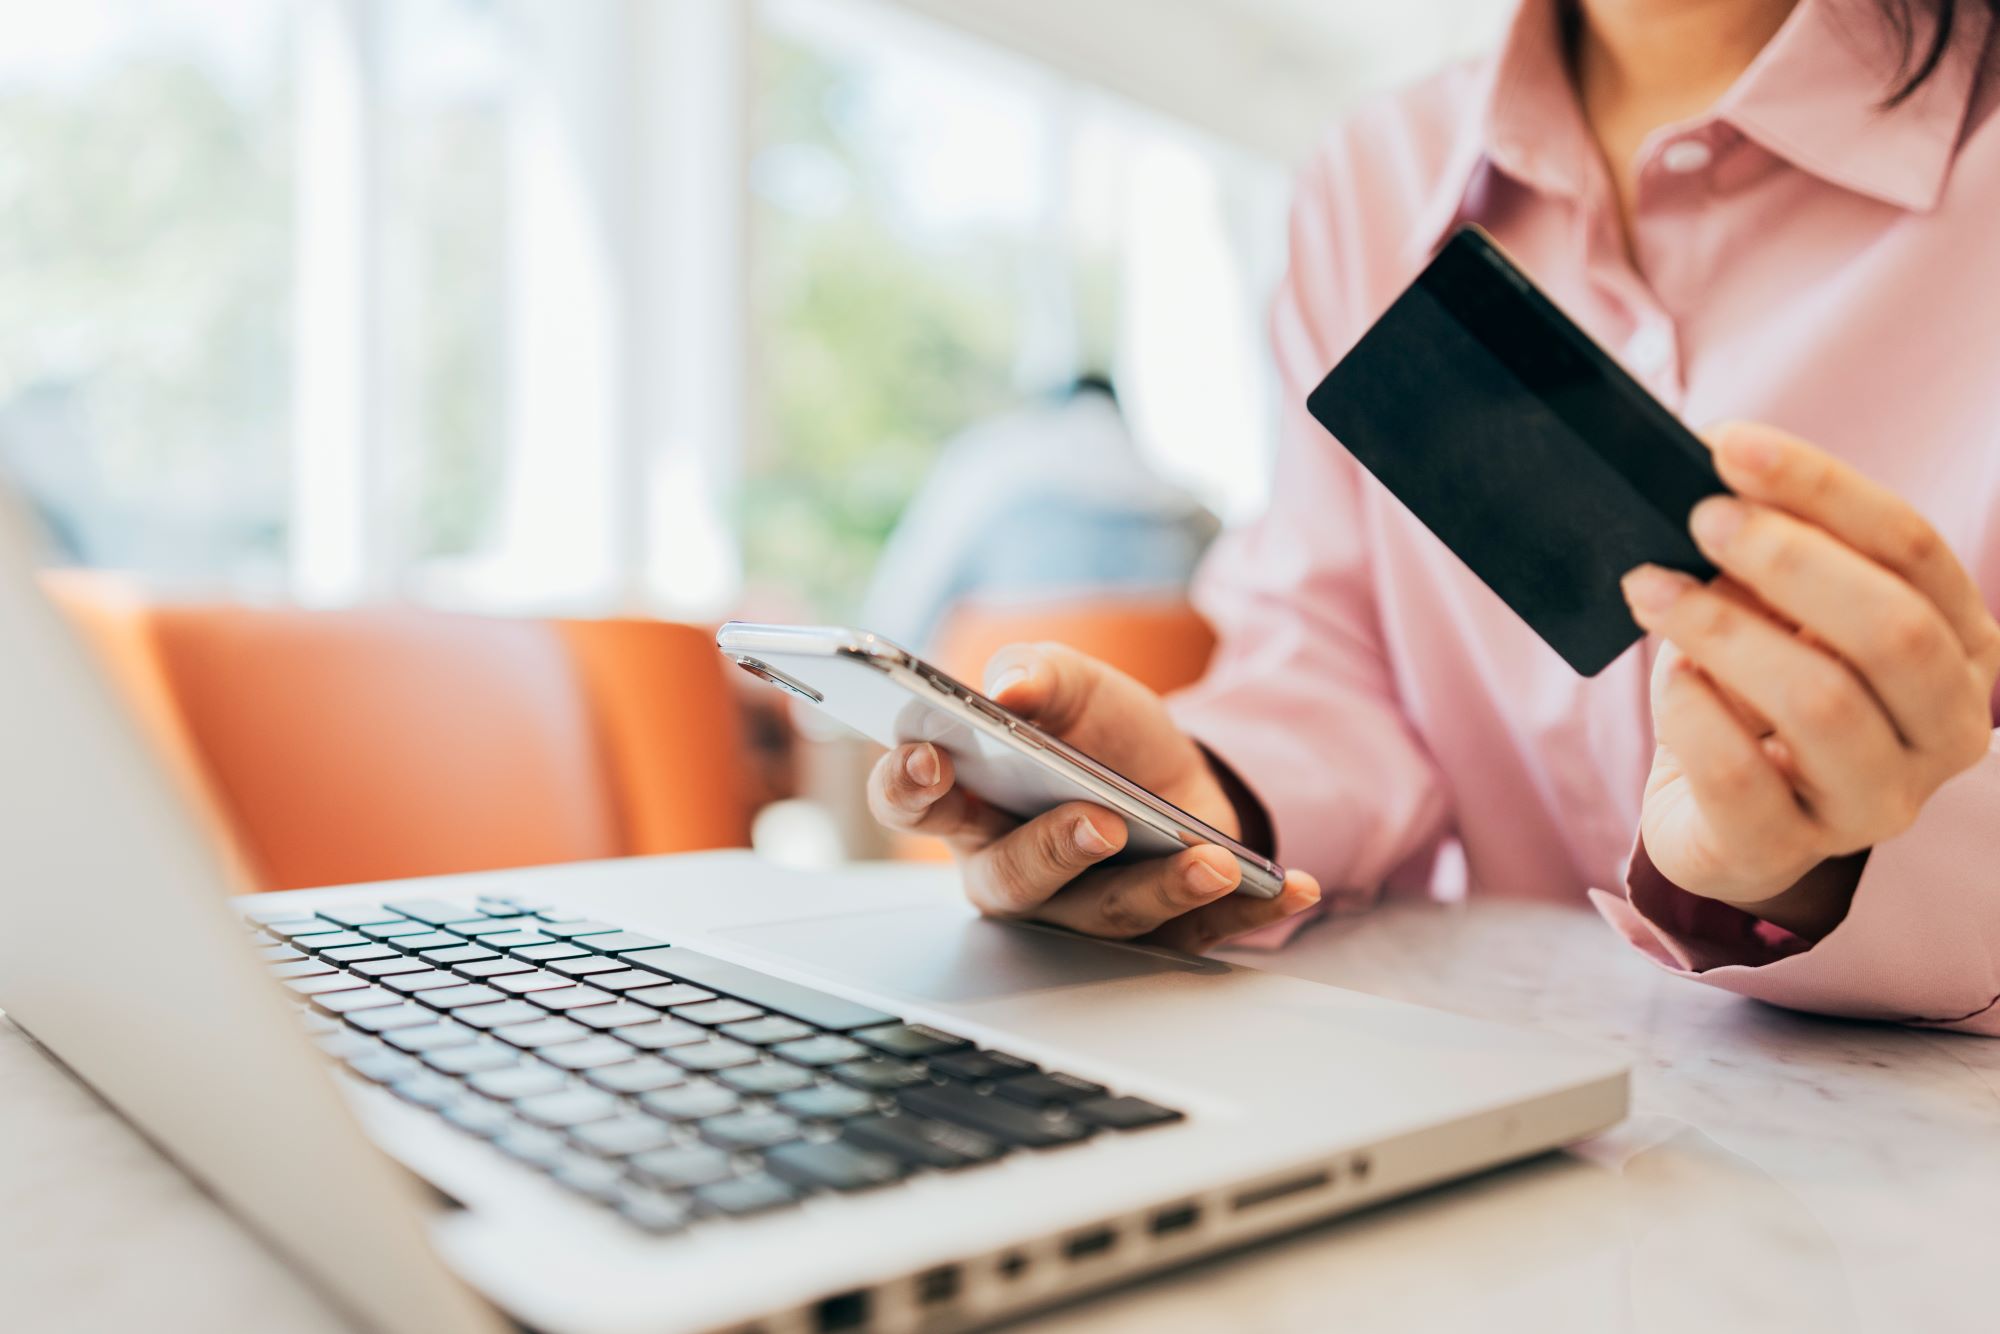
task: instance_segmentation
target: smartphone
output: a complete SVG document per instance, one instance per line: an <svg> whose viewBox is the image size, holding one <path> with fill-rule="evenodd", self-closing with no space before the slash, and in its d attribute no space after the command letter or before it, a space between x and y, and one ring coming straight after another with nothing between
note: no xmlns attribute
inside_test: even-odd
<svg viewBox="0 0 2000 1334"><path fill-rule="evenodd" d="M993 806L1025 820L1069 801L1087 800L1123 817L1129 838L1117 860L1128 861L1172 854L1188 847L1211 843L1232 853L1243 871L1237 892L1268 899L1281 893L1285 872L1275 863L1098 762L888 640L866 632L844 628L765 625L730 622L718 631L718 647L744 670L818 708L855 731L889 748L918 740L932 743L952 756L958 782Z"/></svg>

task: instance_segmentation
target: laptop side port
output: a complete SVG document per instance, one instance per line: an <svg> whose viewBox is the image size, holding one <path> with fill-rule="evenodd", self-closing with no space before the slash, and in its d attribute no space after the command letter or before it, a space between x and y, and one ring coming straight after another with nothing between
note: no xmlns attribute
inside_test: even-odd
<svg viewBox="0 0 2000 1334"><path fill-rule="evenodd" d="M1190 1202L1161 1209L1153 1214L1148 1223L1148 1231L1158 1238L1189 1231L1200 1222L1200 1205Z"/></svg>
<svg viewBox="0 0 2000 1334"><path fill-rule="evenodd" d="M1066 1259L1073 1263L1103 1255L1112 1250L1116 1243L1117 1233L1112 1227L1101 1227L1073 1235L1064 1242L1063 1253Z"/></svg>
<svg viewBox="0 0 2000 1334"><path fill-rule="evenodd" d="M831 1296L820 1301L815 1309L815 1328L819 1334L837 1334L842 1331L861 1330L867 1328L871 1315L870 1293L865 1289L858 1289Z"/></svg>
<svg viewBox="0 0 2000 1334"><path fill-rule="evenodd" d="M1031 1264L1030 1258L1022 1252L1014 1251L1002 1256L997 1262L995 1267L997 1275L1003 1280L1009 1282L1018 1280L1025 1275Z"/></svg>
<svg viewBox="0 0 2000 1334"><path fill-rule="evenodd" d="M961 1271L958 1265L946 1265L934 1268L919 1275L915 1282L915 1292L917 1303L926 1306L947 1303L957 1298L961 1289Z"/></svg>
<svg viewBox="0 0 2000 1334"><path fill-rule="evenodd" d="M1295 1176L1272 1180L1239 1193L1231 1201L1232 1209L1239 1212L1324 1188L1331 1184L1333 1177L1331 1169L1323 1168Z"/></svg>

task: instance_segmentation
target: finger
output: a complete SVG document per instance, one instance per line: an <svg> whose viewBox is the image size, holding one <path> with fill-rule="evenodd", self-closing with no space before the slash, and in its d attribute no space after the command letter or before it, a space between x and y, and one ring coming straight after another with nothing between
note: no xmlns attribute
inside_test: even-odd
<svg viewBox="0 0 2000 1334"><path fill-rule="evenodd" d="M1881 706L1845 664L1801 642L1784 629L1714 593L1684 574L1644 565L1625 578L1627 598L1640 625L1667 638L1720 685L1740 695L1772 723L1795 757L1804 785L1801 793L1821 823L1843 829L1872 828L1880 815L1872 798L1882 776L1896 773L1904 760L1902 746Z"/></svg>
<svg viewBox="0 0 2000 1334"><path fill-rule="evenodd" d="M898 747L879 758L868 781L868 803L874 819L891 830L943 838L959 851L979 847L1014 828L1020 822L957 787L950 755L928 742Z"/></svg>
<svg viewBox="0 0 2000 1334"><path fill-rule="evenodd" d="M1022 916L1031 914L1076 877L1123 848L1127 835L1122 819L1108 810L1083 802L1071 802L1047 812L992 840L966 857L964 868L966 894L981 911L994 916Z"/></svg>
<svg viewBox="0 0 2000 1334"><path fill-rule="evenodd" d="M1241 880L1241 868L1232 855L1219 847L1206 844L1167 857L1096 871L1047 900L1034 912L1037 919L1096 936L1125 939L1146 935L1172 920L1231 893Z"/></svg>
<svg viewBox="0 0 2000 1334"><path fill-rule="evenodd" d="M1283 920L1312 907L1320 901L1321 892L1316 880L1302 872L1290 871L1280 895L1272 899L1259 899L1237 893L1168 922L1150 938L1155 942L1196 954L1204 953L1236 937Z"/></svg>
<svg viewBox="0 0 2000 1334"><path fill-rule="evenodd" d="M1903 578L1866 557L1824 529L1767 506L1715 496L1697 505L1689 527L1705 555L1776 611L1822 641L1858 671L1887 710L1900 736L1918 750L1936 751L1951 747L1960 731L1953 724L1979 691L1965 649L1934 603Z"/></svg>
<svg viewBox="0 0 2000 1334"><path fill-rule="evenodd" d="M1752 424L1729 424L1709 433L1719 474L1740 496L1781 508L1821 527L1908 582L1937 606L1970 656L1987 665L2000 658L2000 634L1972 578L1935 530L1906 500L1819 449L1774 428Z"/></svg>
<svg viewBox="0 0 2000 1334"><path fill-rule="evenodd" d="M1733 714L1717 690L1689 660L1683 658L1664 676L1655 711L1659 743L1672 753L1705 820L1723 848L1766 848L1772 867L1787 866L1808 856L1817 831L1810 816L1801 806L1789 779L1758 739ZM1755 868L1743 867L1745 874L1755 875Z"/></svg>
<svg viewBox="0 0 2000 1334"><path fill-rule="evenodd" d="M1188 781L1203 762L1197 747L1186 742L1156 693L1128 675L1062 644L1012 644L995 653L986 670L987 693L1007 708L1101 762L1158 791Z"/></svg>

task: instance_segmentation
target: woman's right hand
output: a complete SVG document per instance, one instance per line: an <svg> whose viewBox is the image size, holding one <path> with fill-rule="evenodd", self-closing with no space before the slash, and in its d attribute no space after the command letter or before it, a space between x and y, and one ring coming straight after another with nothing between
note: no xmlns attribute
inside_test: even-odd
<svg viewBox="0 0 2000 1334"><path fill-rule="evenodd" d="M1279 898L1265 900L1234 894L1241 870L1231 853L1206 844L1164 857L1109 867L1099 865L1122 849L1127 837L1122 817L1103 807L1082 801L1065 804L1025 822L995 809L955 785L950 756L930 743L912 743L890 750L876 765L868 782L871 811L889 829L944 839L961 865L967 896L983 914L1001 918L1032 918L1110 939L1141 939L1196 953L1305 909L1318 901L1319 889L1311 877L1292 871ZM1238 815L1202 749L1176 727L1159 696L1124 673L1060 645L1014 645L996 654L987 668L988 692L1000 704L1232 837L1240 833Z"/></svg>

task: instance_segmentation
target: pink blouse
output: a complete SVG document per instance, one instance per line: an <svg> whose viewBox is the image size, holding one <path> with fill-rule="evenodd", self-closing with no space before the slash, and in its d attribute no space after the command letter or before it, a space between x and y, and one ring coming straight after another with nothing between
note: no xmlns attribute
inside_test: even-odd
<svg viewBox="0 0 2000 1334"><path fill-rule="evenodd" d="M1891 47L1856 0L1802 0L1776 38L1710 114L1657 131L1642 148L1632 262L1620 237L1613 194L1564 72L1555 0L1526 0L1496 58L1445 72L1350 118L1302 171L1291 229L1291 266L1272 316L1287 413L1273 503L1264 519L1220 545L1198 580L1197 599L1223 637L1210 675L1174 703L1181 723L1235 768L1272 814L1280 859L1320 877L1332 908L1366 905L1385 889L1594 902L1615 929L1665 968L1781 1006L2000 1034L2000 750L1937 793L1910 832L1874 848L1847 918L1816 946L1665 882L1634 849L1642 792L1653 751L1647 679L1658 645L1648 640L1591 681L1579 678L1303 412L1305 394L1421 267L1431 248L1461 219L1481 222L1571 314L1687 422L1755 418L1802 435L1906 495L1941 531L1990 596L2000 598L2000 76L1990 71L1986 7L1959 5L1962 30L1943 67L1902 105L1879 108L1895 73Z"/></svg>

